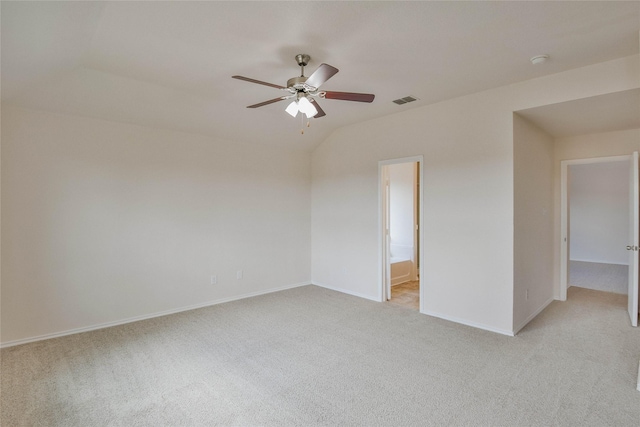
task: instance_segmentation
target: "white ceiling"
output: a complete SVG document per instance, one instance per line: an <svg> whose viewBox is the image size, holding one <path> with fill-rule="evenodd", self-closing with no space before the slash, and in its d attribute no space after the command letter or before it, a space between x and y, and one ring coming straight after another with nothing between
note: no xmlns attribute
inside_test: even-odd
<svg viewBox="0 0 640 427"><path fill-rule="evenodd" d="M240 142L283 145L310 150L339 127L478 91L635 54L639 52L640 2L267 2L1 2L1 83L3 103L214 136ZM332 100L320 102L327 116L313 121L310 129L300 136L300 122L284 113L285 101L250 110L245 106L281 96L277 89L230 79L237 74L281 85L300 72L293 58L298 53L309 53L313 59L307 68L307 76L323 61L341 69L322 89L371 93L377 94L372 104ZM533 67L528 58L540 54L550 54L551 60ZM411 94L420 100L400 107L391 101Z"/></svg>
<svg viewBox="0 0 640 427"><path fill-rule="evenodd" d="M635 89L555 104L518 111L517 113L524 117L556 138L588 134L640 128L640 89Z"/></svg>

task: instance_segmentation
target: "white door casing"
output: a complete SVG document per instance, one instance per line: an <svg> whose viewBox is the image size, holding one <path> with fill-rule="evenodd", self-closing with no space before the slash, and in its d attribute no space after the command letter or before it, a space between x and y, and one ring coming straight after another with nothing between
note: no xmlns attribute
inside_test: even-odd
<svg viewBox="0 0 640 427"><path fill-rule="evenodd" d="M391 241L390 234L390 179L388 166L383 167L384 205L384 210L383 214L384 220L384 227L383 231L384 235L384 280L385 284L384 288L384 297L387 301L391 299L391 277L390 262L391 252L390 245Z"/></svg>
<svg viewBox="0 0 640 427"><path fill-rule="evenodd" d="M627 248L629 255L628 311L632 326L638 327L638 313L639 277L638 273L639 253L639 221L640 217L639 212L640 207L639 180L639 175L638 152L634 152L631 157L630 162L629 183L629 244Z"/></svg>
<svg viewBox="0 0 640 427"><path fill-rule="evenodd" d="M418 163L418 172L419 191L418 198L418 211L420 214L417 220L418 245L422 247L424 240L422 232L424 226L422 222L423 214L423 200L422 195L423 181L423 165L424 159L422 155L396 159L378 161L380 219L379 224L379 260L380 258L379 295L380 301L386 301L391 298L390 246L389 220L390 215L389 196L389 178L388 165L403 163ZM420 277L420 289L419 298L420 312L424 312L424 298L425 288L422 277ZM419 265L424 266L424 252L421 248L418 250L419 258Z"/></svg>
<svg viewBox="0 0 640 427"><path fill-rule="evenodd" d="M564 301L567 299L567 292L569 276L570 238L569 209L569 180L570 182L569 171L571 165L578 165L611 162L632 162L633 155L623 155L595 158L579 159L567 160L561 161L561 166L560 177L561 181L560 186L560 251L560 272L559 289L556 289L556 294L555 298ZM630 213L630 221L632 221L631 212Z"/></svg>

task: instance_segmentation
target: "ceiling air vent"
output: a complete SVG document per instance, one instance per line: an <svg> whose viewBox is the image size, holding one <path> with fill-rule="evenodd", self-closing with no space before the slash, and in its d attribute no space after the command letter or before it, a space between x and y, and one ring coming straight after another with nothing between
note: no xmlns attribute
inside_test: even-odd
<svg viewBox="0 0 640 427"><path fill-rule="evenodd" d="M407 96L402 98L400 98L392 101L395 103L399 105L405 104L411 102L418 100L418 98L411 96Z"/></svg>

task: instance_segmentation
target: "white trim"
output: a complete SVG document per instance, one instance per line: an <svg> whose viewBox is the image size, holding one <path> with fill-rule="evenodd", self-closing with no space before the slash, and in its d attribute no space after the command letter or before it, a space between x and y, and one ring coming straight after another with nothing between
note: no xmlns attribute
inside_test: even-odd
<svg viewBox="0 0 640 427"><path fill-rule="evenodd" d="M569 166L581 164L590 164L621 161L630 161L631 155L622 155L620 156L614 156L590 158L581 159L565 160L561 161L561 170L560 195L561 199L560 208L560 272L559 289L556 289L556 294L555 298L562 301L566 301L567 297L568 265L569 260L568 223L568 174Z"/></svg>
<svg viewBox="0 0 640 427"><path fill-rule="evenodd" d="M616 265L629 266L628 262L626 263L614 262L599 260L579 259L571 259L568 261L573 261L589 263L604 264L612 265Z"/></svg>
<svg viewBox="0 0 640 427"><path fill-rule="evenodd" d="M346 294L365 299L377 302L381 302L380 300L374 297L356 292L337 287L324 284L316 282L310 284L330 290Z"/></svg>
<svg viewBox="0 0 640 427"><path fill-rule="evenodd" d="M554 298L550 298L549 300L544 303L533 313L519 325L518 326L514 328L513 335L514 335L518 334L521 329L523 328L532 320L546 308L550 304L556 299Z"/></svg>
<svg viewBox="0 0 640 427"><path fill-rule="evenodd" d="M380 161L378 164L378 202L379 212L378 241L378 259L379 265L378 269L379 273L378 282L378 302L385 302L387 293L386 284L387 277L390 281L390 262L387 267L387 260L390 256L387 250L385 237L387 226L387 213L385 209L388 202L387 200L386 189L388 178L384 168L385 165Z"/></svg>
<svg viewBox="0 0 640 427"><path fill-rule="evenodd" d="M401 275L394 277L392 272L391 277L391 287L405 283L410 282L412 278L411 269L415 268L412 266L415 264L410 261L402 261L404 262L396 263L392 263L391 266L392 271L393 269L393 265L396 264L403 264L410 263L409 267L410 271L403 275Z"/></svg>
<svg viewBox="0 0 640 427"><path fill-rule="evenodd" d="M5 348L33 342L55 338L102 329L111 327L135 322L179 313L229 302L277 292L303 286L311 285L310 281L301 283L293 284L267 290L254 292L207 302L145 315L133 317L117 321L103 323L86 327L72 329L60 332L43 335L0 343L0 348Z"/></svg>
<svg viewBox="0 0 640 427"><path fill-rule="evenodd" d="M500 334L512 337L515 336L514 332L493 327L473 322L451 316L428 310L421 311L421 313L434 317L460 324Z"/></svg>
<svg viewBox="0 0 640 427"><path fill-rule="evenodd" d="M420 268L419 289L419 308L421 312L424 308L425 294L426 287L423 279L425 270L424 255L424 226L423 222L424 212L424 183L423 179L424 175L424 155L417 155L415 156L384 160L378 162L378 213L379 217L378 236L378 297L377 301L384 302L385 289L384 291L385 282L384 277L386 269L385 265L386 251L384 247L384 228L385 228L383 212L384 208L384 202L383 193L384 189L382 172L384 166L403 163L418 163L419 167L419 186L420 194L418 194L419 211L418 226L419 263Z"/></svg>
<svg viewBox="0 0 640 427"><path fill-rule="evenodd" d="M424 161L424 156L422 155L415 155L417 156L413 156L401 158L382 160L378 162L380 166L384 166L396 164L407 163L413 163L420 162Z"/></svg>

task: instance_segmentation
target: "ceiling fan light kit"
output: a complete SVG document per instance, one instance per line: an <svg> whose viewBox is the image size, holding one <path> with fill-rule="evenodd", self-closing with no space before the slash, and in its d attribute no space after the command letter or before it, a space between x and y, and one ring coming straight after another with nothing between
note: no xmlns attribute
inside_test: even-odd
<svg viewBox="0 0 640 427"><path fill-rule="evenodd" d="M318 112L311 102L308 100L306 96L302 96L297 100L294 101L284 110L288 113L293 117L297 116L298 112L304 113L308 118L314 117Z"/></svg>
<svg viewBox="0 0 640 427"><path fill-rule="evenodd" d="M374 99L376 95L370 94L347 92L320 91L319 87L339 71L338 69L323 62L309 77L304 77L304 67L308 64L311 59L309 55L305 54L299 54L294 57L296 61L301 68L301 75L288 79L286 87L238 75L232 76L232 78L245 81L252 83L264 85L289 92L289 94L256 104L247 106L247 108L257 108L284 100L294 99L285 110L289 114L295 118L300 111L308 117L319 118L326 115L315 98L344 100L371 103Z"/></svg>

